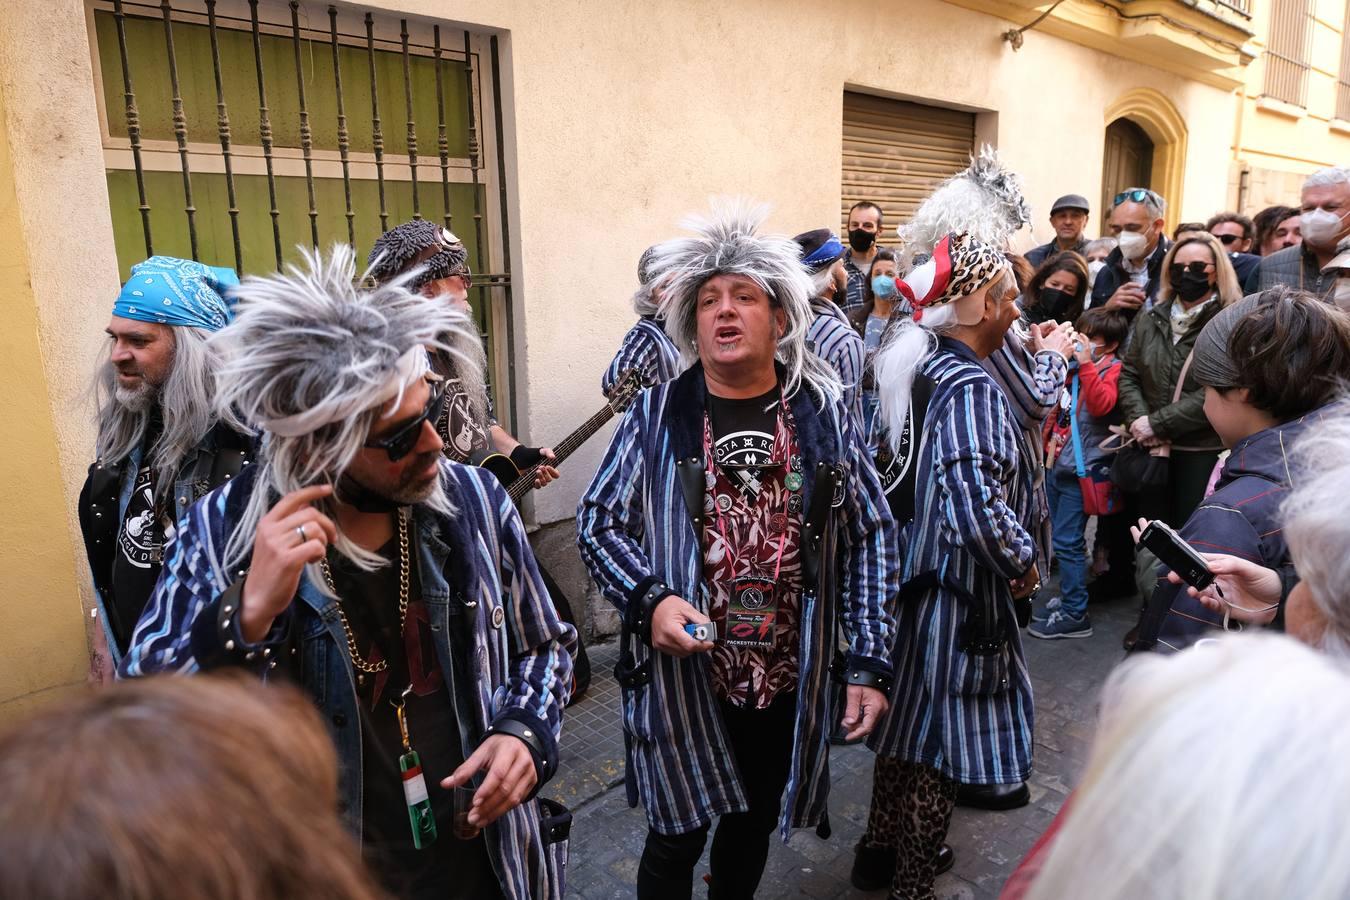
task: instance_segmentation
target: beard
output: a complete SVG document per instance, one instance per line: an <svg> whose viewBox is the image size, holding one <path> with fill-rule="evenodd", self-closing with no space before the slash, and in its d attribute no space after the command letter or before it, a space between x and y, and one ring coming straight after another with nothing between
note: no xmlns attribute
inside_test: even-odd
<svg viewBox="0 0 1350 900"><path fill-rule="evenodd" d="M415 505L423 503L432 495L439 481L440 470L438 465L429 478L422 474L432 462L439 460L442 454L440 450L416 456L404 470L398 481L387 495L389 499L400 505Z"/></svg>
<svg viewBox="0 0 1350 900"><path fill-rule="evenodd" d="M114 387L113 398L116 403L132 413L142 413L148 411L158 398L159 388L144 380L135 388Z"/></svg>

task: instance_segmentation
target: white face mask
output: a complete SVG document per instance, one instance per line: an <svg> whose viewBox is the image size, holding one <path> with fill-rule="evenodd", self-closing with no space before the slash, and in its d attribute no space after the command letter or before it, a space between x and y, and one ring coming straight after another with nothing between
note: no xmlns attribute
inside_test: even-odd
<svg viewBox="0 0 1350 900"><path fill-rule="evenodd" d="M1303 240L1315 246L1324 247L1330 247L1336 240L1344 227L1343 219L1337 214L1321 209L1316 209L1300 214L1300 223Z"/></svg>
<svg viewBox="0 0 1350 900"><path fill-rule="evenodd" d="M1126 231L1122 231L1118 237L1119 247L1125 259L1135 261L1143 258L1149 242L1148 237L1143 233Z"/></svg>
<svg viewBox="0 0 1350 900"><path fill-rule="evenodd" d="M1098 275L1106 264L1104 260L1095 260L1088 263L1089 279L1089 286L1095 284Z"/></svg>

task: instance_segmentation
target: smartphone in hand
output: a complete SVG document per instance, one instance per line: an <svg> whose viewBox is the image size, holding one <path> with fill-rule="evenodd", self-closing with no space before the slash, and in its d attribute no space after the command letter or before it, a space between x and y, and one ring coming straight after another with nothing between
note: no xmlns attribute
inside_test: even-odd
<svg viewBox="0 0 1350 900"><path fill-rule="evenodd" d="M1204 558L1173 529L1164 522L1153 520L1140 535L1139 545L1147 549L1187 584L1199 590L1203 590L1213 584L1215 576L1210 570Z"/></svg>

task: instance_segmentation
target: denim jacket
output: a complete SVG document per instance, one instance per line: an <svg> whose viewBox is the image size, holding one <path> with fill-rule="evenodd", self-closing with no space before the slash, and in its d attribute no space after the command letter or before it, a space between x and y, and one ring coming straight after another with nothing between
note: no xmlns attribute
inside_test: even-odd
<svg viewBox="0 0 1350 900"><path fill-rule="evenodd" d="M442 461L442 480L457 512L452 518L415 506L413 518L418 574L442 670L447 676L467 758L487 732L512 734L526 743L535 759L539 786L556 772L562 712L570 691L575 629L559 619L541 579L518 513L495 478L485 470ZM341 810L353 832L361 834L363 793L360 721L354 677L336 601L324 595L307 575L302 577L296 599L260 643L246 644L230 611L242 584L239 573L224 572L220 556L249 491L254 469L190 507L165 558L160 580L119 671L124 677L166 672L190 673L230 664L256 669L264 679L289 674L317 704L338 750ZM540 801L531 798L485 829L491 858L505 896L514 900L561 897L567 843L544 841Z"/></svg>

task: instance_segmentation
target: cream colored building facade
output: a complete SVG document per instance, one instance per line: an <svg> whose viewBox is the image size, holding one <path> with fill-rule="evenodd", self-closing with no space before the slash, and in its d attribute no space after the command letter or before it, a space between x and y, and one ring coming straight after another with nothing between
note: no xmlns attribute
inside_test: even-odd
<svg viewBox="0 0 1350 900"><path fill-rule="evenodd" d="M1104 134L1112 121L1128 117L1151 141L1150 182L1171 200L1171 220L1204 218L1233 201L1230 171L1241 162L1298 172L1342 154L1340 126L1317 119L1327 89L1319 80L1304 118L1274 120L1250 98L1264 0L1251 20L1224 5L1163 0L1066 0L1015 40L1006 37L1050 8L1017 0L840 0L825 7L799 0L687 0L657 3L521 0L376 0L363 6L335 4L341 14L467 30L478 48L493 35L500 53L491 92L500 98L500 136L483 118L478 137L500 166L484 175L497 212L486 213L491 269L510 270L510 292L490 289L498 316L494 375L520 438L539 445L555 442L600 405L599 378L633 318L627 304L640 251L674 232L681 217L719 194L748 195L773 204L772 227L790 233L838 223L843 188L844 92L957 110L972 116L974 142L992 144L1022 176L1037 219L1024 244L1048 240L1047 207L1062 193L1103 194ZM109 173L131 158L114 133L106 91L120 104L122 85L108 83L94 13L113 6L103 0L13 0L0 6L0 217L7 239L0 272L6 289L5 470L7 512L0 555L0 719L83 683L89 581L74 511L94 441L86 389L119 280L119 262L139 239L114 230L129 212ZM525 512L540 528L537 547L570 588L584 584L569 522L603 448L606 430L566 463L563 480L532 498ZM305 1L296 7L307 28L326 29L329 4ZM1290 128L1317 131L1317 148L1294 142ZM200 20L201 0L175 0L173 6ZM127 4L129 15L158 16L158 4ZM287 5L265 0L259 6L286 22ZM221 0L220 9L246 19L245 3ZM385 110L390 132L402 129L401 109ZM1325 22L1340 23L1340 9L1325 11ZM211 134L195 151L210 155Z"/></svg>

